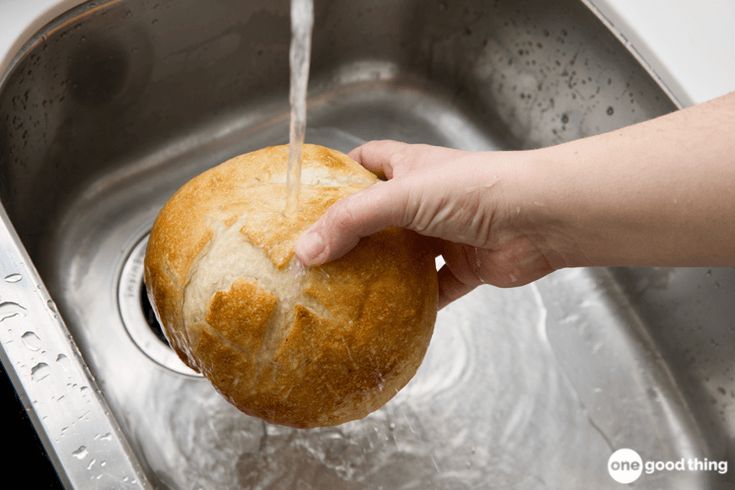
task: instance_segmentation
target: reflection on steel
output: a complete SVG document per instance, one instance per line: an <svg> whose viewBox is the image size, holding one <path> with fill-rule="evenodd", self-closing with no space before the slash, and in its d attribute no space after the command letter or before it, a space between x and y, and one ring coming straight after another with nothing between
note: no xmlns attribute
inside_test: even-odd
<svg viewBox="0 0 735 490"><path fill-rule="evenodd" d="M305 432L266 424L235 411L203 378L191 376L141 322L135 296L142 242L163 202L188 178L235 154L288 140L288 2L219 0L97 2L95 9L80 7L38 33L8 73L0 74L0 192L6 212L0 232L0 337L4 359L65 482L79 487L101 474L97 487L154 485L175 488L455 488L619 488L604 470L609 454L617 447L632 447L644 457L665 460L694 456L720 460L734 453L735 339L735 275L732 270L670 269L564 270L529 286L507 291L484 286L440 313L430 352L415 379L391 403L365 419L333 428ZM367 2L316 2L307 141L346 150L368 139L389 138L475 149L530 148L558 143L654 117L674 107L614 36L577 0L452 1L380 0ZM703 473L642 475L638 488L698 488L723 486L718 475Z"/></svg>

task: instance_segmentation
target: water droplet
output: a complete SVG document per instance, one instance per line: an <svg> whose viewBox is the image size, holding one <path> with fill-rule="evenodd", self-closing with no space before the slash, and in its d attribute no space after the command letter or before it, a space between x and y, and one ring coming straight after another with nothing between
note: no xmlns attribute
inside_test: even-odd
<svg viewBox="0 0 735 490"><path fill-rule="evenodd" d="M68 359L65 355L60 353L56 358L56 362L63 362L67 360Z"/></svg>
<svg viewBox="0 0 735 490"><path fill-rule="evenodd" d="M4 280L7 282L12 283L16 283L18 282L22 279L22 275L18 273L13 273L6 276L5 276Z"/></svg>
<svg viewBox="0 0 735 490"><path fill-rule="evenodd" d="M71 454L77 459L80 460L84 459L88 455L88 451L86 447L82 445L76 450Z"/></svg>
<svg viewBox="0 0 735 490"><path fill-rule="evenodd" d="M110 434L109 432L99 436L99 440L108 441L112 440L111 432Z"/></svg>
<svg viewBox="0 0 735 490"><path fill-rule="evenodd" d="M23 315L26 310L24 307L14 302L2 302L0 305L0 323L8 319L16 316Z"/></svg>
<svg viewBox="0 0 735 490"><path fill-rule="evenodd" d="M93 458L89 463L86 468L87 470L91 470L95 463L96 463L96 459Z"/></svg>
<svg viewBox="0 0 735 490"><path fill-rule="evenodd" d="M105 460L104 460L100 462L100 467L105 467L107 463L106 462Z"/></svg>
<svg viewBox="0 0 735 490"><path fill-rule="evenodd" d="M36 351L40 350L40 339L34 332L30 331L26 331L21 337L23 343L25 347L32 351Z"/></svg>
<svg viewBox="0 0 735 490"><path fill-rule="evenodd" d="M55 304L53 300L49 299L47 302L47 306L53 313L57 313L57 310Z"/></svg>
<svg viewBox="0 0 735 490"><path fill-rule="evenodd" d="M396 426L396 424L394 423L390 423L389 425L389 429L391 430L395 430Z"/></svg>
<svg viewBox="0 0 735 490"><path fill-rule="evenodd" d="M614 114L614 108L611 106L607 108L606 113L610 116Z"/></svg>
<svg viewBox="0 0 735 490"><path fill-rule="evenodd" d="M40 381L47 377L50 373L50 369L48 364L42 362L37 364L31 368L31 376L34 381Z"/></svg>

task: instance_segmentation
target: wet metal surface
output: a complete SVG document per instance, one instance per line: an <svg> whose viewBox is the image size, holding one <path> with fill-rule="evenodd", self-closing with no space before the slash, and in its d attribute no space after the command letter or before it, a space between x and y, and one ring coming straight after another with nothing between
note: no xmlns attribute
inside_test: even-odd
<svg viewBox="0 0 735 490"><path fill-rule="evenodd" d="M732 269L563 270L530 286L506 291L484 286L440 313L428 356L414 380L387 406L363 420L328 429L301 431L266 424L235 411L202 379L186 374L155 336L145 335L144 316L135 313L135 252L167 197L188 178L237 153L288 141L288 2L113 1L63 18L25 54L0 90L0 192L10 216L135 454L154 485L177 488L619 488L606 472L607 459L614 448L632 447L648 460L687 457L729 458L735 433L735 382L730 366L735 343ZM578 1L424 1L317 2L306 141L347 150L368 139L391 138L471 149L529 148L553 144L657 116L674 107L598 20ZM659 473L642 477L633 488L728 488L731 483L714 473Z"/></svg>

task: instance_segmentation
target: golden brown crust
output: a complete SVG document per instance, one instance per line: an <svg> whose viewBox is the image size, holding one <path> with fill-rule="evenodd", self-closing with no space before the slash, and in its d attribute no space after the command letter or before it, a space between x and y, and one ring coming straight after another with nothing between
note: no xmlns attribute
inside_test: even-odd
<svg viewBox="0 0 735 490"><path fill-rule="evenodd" d="M333 425L364 416L383 405L410 380L419 365L431 337L436 311L437 284L433 256L423 238L406 230L389 229L362 240L356 248L335 262L307 270L303 276L292 276L289 267L294 258L293 245L299 234L339 199L375 182L376 177L343 154L314 144L304 146L299 215L289 219L282 214L286 196L285 181L288 147L284 145L241 155L211 169L188 182L164 205L151 233L146 258L145 279L168 338L179 355L193 368L201 370L221 393L242 410L272 422L299 427ZM204 255L235 226L244 245L249 244L261 251L259 256L249 255L252 260L266 260L231 282L206 294L205 314L198 316L183 308L186 288L202 288L200 274L193 276Z"/></svg>
<svg viewBox="0 0 735 490"><path fill-rule="evenodd" d="M277 305L278 299L274 294L261 290L254 284L241 280L237 280L228 291L218 291L213 295L206 317L207 323L229 341L243 348L246 352L253 353L257 352L260 348L271 318Z"/></svg>

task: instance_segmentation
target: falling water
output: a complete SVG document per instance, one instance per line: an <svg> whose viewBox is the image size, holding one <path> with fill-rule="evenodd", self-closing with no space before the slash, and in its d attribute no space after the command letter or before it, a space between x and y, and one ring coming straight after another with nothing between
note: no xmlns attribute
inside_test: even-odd
<svg viewBox="0 0 735 490"><path fill-rule="evenodd" d="M290 122L290 139L287 181L287 192L286 215L295 216L298 206L301 171L302 148L306 129L306 99L310 61L311 43L311 36L313 24L313 0L291 0L291 14L292 36L290 48L290 105L291 109Z"/></svg>

